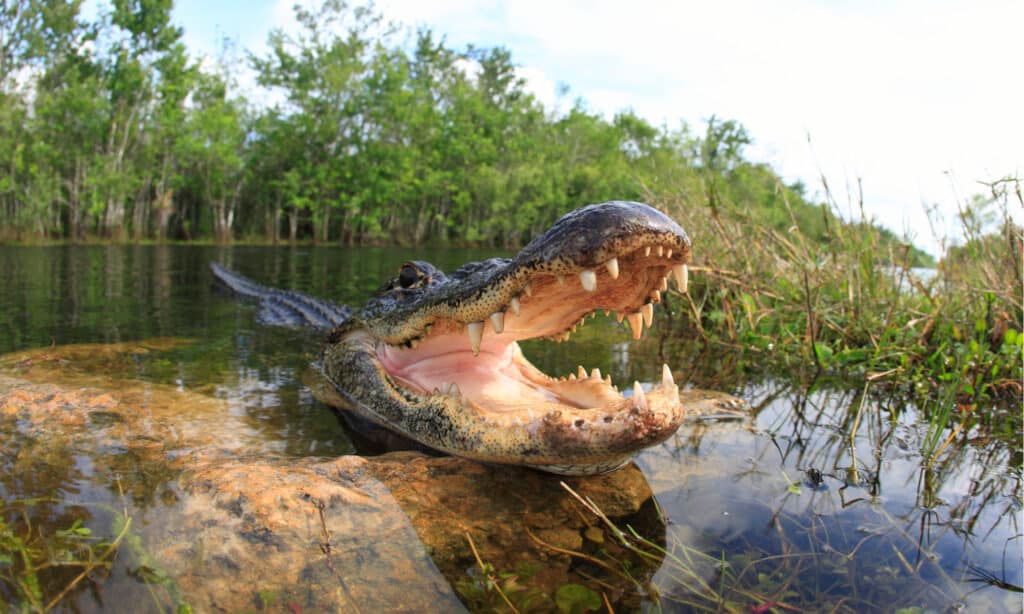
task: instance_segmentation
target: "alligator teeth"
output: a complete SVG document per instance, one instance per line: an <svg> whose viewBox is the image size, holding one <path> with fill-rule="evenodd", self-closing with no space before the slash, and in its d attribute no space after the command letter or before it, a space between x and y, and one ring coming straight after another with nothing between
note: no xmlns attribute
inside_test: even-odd
<svg viewBox="0 0 1024 614"><path fill-rule="evenodd" d="M648 406L645 394L641 385L638 381L635 381L633 391L634 406L642 410L647 410Z"/></svg>
<svg viewBox="0 0 1024 614"><path fill-rule="evenodd" d="M566 282L565 281L564 275L559 274L555 276L558 283L558 284L562 285Z"/></svg>
<svg viewBox="0 0 1024 614"><path fill-rule="evenodd" d="M646 246L644 249L644 255L645 257L649 257L651 253L651 248L650 246Z"/></svg>
<svg viewBox="0 0 1024 614"><path fill-rule="evenodd" d="M671 373L671 371L667 364L663 364L662 377L662 388L670 395L669 399L677 405L679 402L679 390L675 383Z"/></svg>
<svg viewBox="0 0 1024 614"><path fill-rule="evenodd" d="M576 381L577 379L577 378L576 374L571 374L568 376L568 380L572 381Z"/></svg>
<svg viewBox="0 0 1024 614"><path fill-rule="evenodd" d="M601 380L601 373L599 369L595 367L592 371L590 377L597 380Z"/></svg>
<svg viewBox="0 0 1024 614"><path fill-rule="evenodd" d="M641 337L643 328L643 317L640 312L636 312L627 315L626 318L628 321L632 331L633 338L638 339Z"/></svg>
<svg viewBox="0 0 1024 614"><path fill-rule="evenodd" d="M622 322L625 316L626 315L622 312L616 312L616 319L618 323Z"/></svg>
<svg viewBox="0 0 1024 614"><path fill-rule="evenodd" d="M664 249L663 246L658 245L656 249L656 253L658 257L663 257L664 253Z"/></svg>
<svg viewBox="0 0 1024 614"><path fill-rule="evenodd" d="M653 321L653 303L645 303L641 308L640 312L643 318L644 323L646 328L650 329Z"/></svg>
<svg viewBox="0 0 1024 614"><path fill-rule="evenodd" d="M670 247L666 252L666 258L671 258L673 254L673 251Z"/></svg>
<svg viewBox="0 0 1024 614"><path fill-rule="evenodd" d="M467 324L467 330L469 337L472 350L475 356L479 354L483 333L483 322L473 322Z"/></svg>
<svg viewBox="0 0 1024 614"><path fill-rule="evenodd" d="M516 316L520 315L521 310L521 306L518 297L512 297L510 300L510 306L513 312Z"/></svg>
<svg viewBox="0 0 1024 614"><path fill-rule="evenodd" d="M619 275L619 271L617 258L613 257L605 263L605 265L612 279L617 279Z"/></svg>
<svg viewBox="0 0 1024 614"><path fill-rule="evenodd" d="M612 379L610 375L606 375L604 379L605 383L609 386L612 386Z"/></svg>
<svg viewBox="0 0 1024 614"><path fill-rule="evenodd" d="M679 290L684 293L688 291L688 268L686 264L681 264L672 266L672 270L678 284Z"/></svg>
<svg viewBox="0 0 1024 614"><path fill-rule="evenodd" d="M661 292L658 290L653 290L651 296L651 300L656 303L660 302L661 300Z"/></svg>
<svg viewBox="0 0 1024 614"><path fill-rule="evenodd" d="M668 389L675 387L674 379L672 375L671 370L668 365L663 363L662 376L662 387Z"/></svg>
<svg viewBox="0 0 1024 614"><path fill-rule="evenodd" d="M578 365L578 370L577 372L579 379L584 379L588 376L585 369L582 365Z"/></svg>
<svg viewBox="0 0 1024 614"><path fill-rule="evenodd" d="M585 291L592 292L596 290L597 286L597 279L595 270L586 269L579 273L581 283Z"/></svg>
<svg viewBox="0 0 1024 614"><path fill-rule="evenodd" d="M491 314L490 319L495 333L499 333L503 332L504 326L504 312L495 312Z"/></svg>
<svg viewBox="0 0 1024 614"><path fill-rule="evenodd" d="M528 296L532 296L532 284L528 283L523 286L523 292L525 292Z"/></svg>
<svg viewBox="0 0 1024 614"><path fill-rule="evenodd" d="M668 288L668 277L662 277L660 281L659 290L663 292L667 290Z"/></svg>

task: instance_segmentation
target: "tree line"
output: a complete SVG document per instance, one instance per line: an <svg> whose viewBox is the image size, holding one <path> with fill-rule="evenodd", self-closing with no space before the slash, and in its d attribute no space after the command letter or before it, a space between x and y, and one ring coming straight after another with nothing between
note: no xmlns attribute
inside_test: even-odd
<svg viewBox="0 0 1024 614"><path fill-rule="evenodd" d="M545 108L527 89L508 50L501 48L452 49L430 30L409 31L385 23L371 8L330 0L312 9L296 7L297 32L270 31L267 52L245 54L265 101L256 104L238 95L239 62L228 52L215 61L191 57L171 19L172 0L114 0L90 20L83 17L82 0L4 0L0 20L0 238L23 240L38 238L137 240L247 239L366 243L521 245L575 206L612 199L656 199L667 194L714 210L722 203L760 209L781 229L799 219L805 232L826 236L828 220L799 183L787 184L769 167L743 157L751 136L737 122L712 118L696 132L685 124L657 127L627 110L608 120L578 100L564 113Z"/></svg>

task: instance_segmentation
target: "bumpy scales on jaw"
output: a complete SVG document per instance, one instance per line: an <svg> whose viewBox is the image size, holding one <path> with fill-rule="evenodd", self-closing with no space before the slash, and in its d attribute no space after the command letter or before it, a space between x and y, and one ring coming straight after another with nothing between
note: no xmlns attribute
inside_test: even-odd
<svg viewBox="0 0 1024 614"><path fill-rule="evenodd" d="M612 202L586 207L567 214L513 258L470 263L447 276L425 261L408 262L355 316L347 317L329 332L318 366L321 377L313 386L315 396L327 403L355 411L367 418L435 449L486 462L526 465L561 474L601 473L619 467L636 451L664 440L676 430L684 417L678 390L666 365L660 383L647 391L636 382L628 398L596 369L554 379L540 372L522 356L517 340L540 337L563 341L595 311L614 312L621 323L624 318L637 338L653 323L653 309L672 277L685 292L691 243L680 227L657 210L639 203ZM296 293L284 293L271 300L299 302L299 310L329 321L343 307L322 308L301 303ZM215 274L248 291L261 287L217 268Z"/></svg>

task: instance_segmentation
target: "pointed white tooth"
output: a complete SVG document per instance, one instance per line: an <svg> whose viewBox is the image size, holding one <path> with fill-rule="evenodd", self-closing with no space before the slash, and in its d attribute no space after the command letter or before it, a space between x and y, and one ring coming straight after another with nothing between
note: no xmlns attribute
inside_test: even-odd
<svg viewBox="0 0 1024 614"><path fill-rule="evenodd" d="M637 381L635 381L633 391L634 406L642 410L647 410L648 408L646 397L641 384Z"/></svg>
<svg viewBox="0 0 1024 614"><path fill-rule="evenodd" d="M610 314L610 310L605 309L604 312L604 314L607 318Z"/></svg>
<svg viewBox="0 0 1024 614"><path fill-rule="evenodd" d="M656 253L658 257L662 257L664 254L664 250L663 246L658 245L656 249Z"/></svg>
<svg viewBox="0 0 1024 614"><path fill-rule="evenodd" d="M461 391L456 382L452 382L450 385L450 395L454 397L462 397Z"/></svg>
<svg viewBox="0 0 1024 614"><path fill-rule="evenodd" d="M663 363L662 376L662 387L668 390L676 387L671 371L667 364Z"/></svg>
<svg viewBox="0 0 1024 614"><path fill-rule="evenodd" d="M625 316L626 315L622 312L616 312L616 319L618 323L622 322Z"/></svg>
<svg viewBox="0 0 1024 614"><path fill-rule="evenodd" d="M495 312L491 314L490 319L495 333L499 333L503 332L504 326L504 312Z"/></svg>
<svg viewBox="0 0 1024 614"><path fill-rule="evenodd" d="M587 292L592 292L596 290L597 286L597 280L596 273L594 270L586 269L579 273L580 280L583 287Z"/></svg>
<svg viewBox="0 0 1024 614"><path fill-rule="evenodd" d="M561 285L565 283L565 280L564 275L558 274L556 277L557 283Z"/></svg>
<svg viewBox="0 0 1024 614"><path fill-rule="evenodd" d="M587 373L585 369L582 365L578 365L577 370L577 374L580 379L584 379L587 377Z"/></svg>
<svg viewBox="0 0 1024 614"><path fill-rule="evenodd" d="M646 328L650 328L653 321L653 303L646 303L641 307L640 312L643 318L644 323Z"/></svg>
<svg viewBox="0 0 1024 614"><path fill-rule="evenodd" d="M482 340L484 322L473 322L467 324L467 330L474 355L478 356Z"/></svg>
<svg viewBox="0 0 1024 614"><path fill-rule="evenodd" d="M576 381L577 379L576 374L571 374L568 376L568 380L572 381Z"/></svg>
<svg viewBox="0 0 1024 614"><path fill-rule="evenodd" d="M592 371L590 377L594 379L599 380L601 379L601 373L599 369L595 367Z"/></svg>
<svg viewBox="0 0 1024 614"><path fill-rule="evenodd" d="M532 284L528 283L524 285L523 290L528 296L532 296Z"/></svg>
<svg viewBox="0 0 1024 614"><path fill-rule="evenodd" d="M686 264L681 264L672 266L673 275L675 276L680 292L687 292L688 286L688 268Z"/></svg>
<svg viewBox="0 0 1024 614"><path fill-rule="evenodd" d="M651 294L652 301L655 303L659 303L661 300L661 292L658 290L653 290Z"/></svg>
<svg viewBox="0 0 1024 614"><path fill-rule="evenodd" d="M641 337L643 329L643 317L639 311L626 316L627 319L631 328L632 334L634 339L638 339Z"/></svg>
<svg viewBox="0 0 1024 614"><path fill-rule="evenodd" d="M575 324L570 328L571 332L576 332L577 328L577 324Z"/></svg>
<svg viewBox="0 0 1024 614"><path fill-rule="evenodd" d="M605 265L612 279L617 279L619 275L619 270L617 258L613 257L606 262Z"/></svg>
<svg viewBox="0 0 1024 614"><path fill-rule="evenodd" d="M612 379L610 375L606 375L604 379L605 383L609 386L612 386Z"/></svg>
<svg viewBox="0 0 1024 614"><path fill-rule="evenodd" d="M651 248L650 246L646 246L644 249L644 256L646 257L650 256L651 252Z"/></svg>
<svg viewBox="0 0 1024 614"><path fill-rule="evenodd" d="M666 252L666 258L671 258L673 253L673 251L670 247Z"/></svg>
<svg viewBox="0 0 1024 614"><path fill-rule="evenodd" d="M662 277L660 281L660 283L659 287L660 291L667 291L668 287L668 277Z"/></svg>
<svg viewBox="0 0 1024 614"><path fill-rule="evenodd" d="M518 297L512 297L510 300L510 306L513 312L516 316L520 315L521 311L521 306Z"/></svg>

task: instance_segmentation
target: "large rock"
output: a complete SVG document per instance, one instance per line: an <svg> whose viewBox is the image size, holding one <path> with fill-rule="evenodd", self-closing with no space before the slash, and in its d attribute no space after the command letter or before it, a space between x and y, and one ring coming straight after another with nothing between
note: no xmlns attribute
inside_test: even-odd
<svg viewBox="0 0 1024 614"><path fill-rule="evenodd" d="M65 485L87 483L110 499L103 505L120 505L123 490L137 540L130 558L138 568L159 568L172 601L183 600L199 611L234 611L276 605L302 611L453 611L462 608L453 587L487 586L478 571L483 561L494 574L534 566L522 579L546 598L566 583L580 580L572 571L573 553L607 547L598 520L567 492L559 478L520 468L487 466L460 459L401 452L374 457L296 458L252 452L243 426L224 401L185 390L117 377L132 356L174 345L170 340L147 343L61 347L0 357L0 446L11 472L0 479L8 497L49 496L62 487L68 504L86 506ZM608 475L564 481L612 518L627 522L658 541L662 532L645 478L634 465ZM130 568L124 575L116 572L102 586L107 596L139 594ZM71 596L88 609L93 593L81 590ZM633 587L620 578L617 596Z"/></svg>

